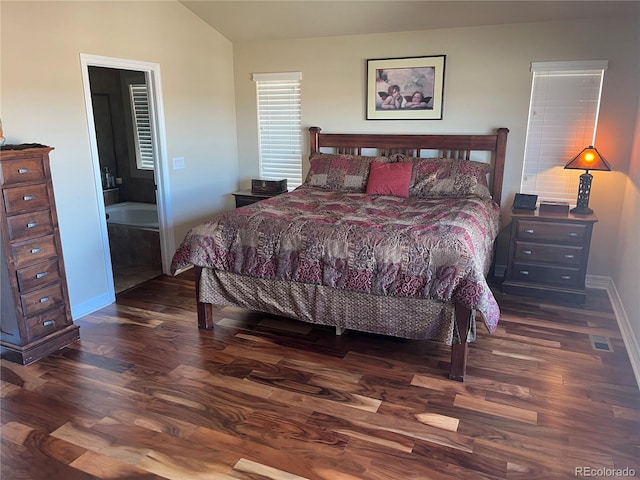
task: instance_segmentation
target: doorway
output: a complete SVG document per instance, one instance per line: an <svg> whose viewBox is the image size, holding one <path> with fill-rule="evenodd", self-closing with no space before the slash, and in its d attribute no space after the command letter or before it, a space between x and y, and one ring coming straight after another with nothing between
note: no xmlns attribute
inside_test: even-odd
<svg viewBox="0 0 640 480"><path fill-rule="evenodd" d="M103 246L108 264L104 268L111 277L109 296L114 300L116 294L163 273L167 273L174 246L168 203L168 183L163 174L166 170L163 109L160 94L160 72L157 64L81 54L82 70L99 214L101 218L100 224L103 234ZM144 99L142 108L140 98Z"/></svg>

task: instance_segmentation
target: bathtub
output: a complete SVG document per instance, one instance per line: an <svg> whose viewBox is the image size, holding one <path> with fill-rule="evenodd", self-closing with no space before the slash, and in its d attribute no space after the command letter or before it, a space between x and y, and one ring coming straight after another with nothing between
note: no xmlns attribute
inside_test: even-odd
<svg viewBox="0 0 640 480"><path fill-rule="evenodd" d="M106 206L105 209L107 220L107 224L123 225L146 230L159 231L159 225L157 208L156 204L132 202L123 202Z"/></svg>

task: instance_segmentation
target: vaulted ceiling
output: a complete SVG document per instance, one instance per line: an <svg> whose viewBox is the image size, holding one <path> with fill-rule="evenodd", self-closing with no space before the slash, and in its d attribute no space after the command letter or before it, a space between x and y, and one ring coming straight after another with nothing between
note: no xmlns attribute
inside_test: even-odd
<svg viewBox="0 0 640 480"><path fill-rule="evenodd" d="M591 1L571 0L541 1L425 0L355 0L337 1L327 0L251 1L181 0L180 2L232 42L366 34L515 23L590 18L595 20L608 16L640 16L640 2L636 0L620 1Z"/></svg>

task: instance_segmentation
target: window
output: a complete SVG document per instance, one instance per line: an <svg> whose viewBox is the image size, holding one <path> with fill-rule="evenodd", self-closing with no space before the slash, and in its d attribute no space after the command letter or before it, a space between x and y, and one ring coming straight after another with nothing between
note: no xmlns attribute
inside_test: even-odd
<svg viewBox="0 0 640 480"><path fill-rule="evenodd" d="M137 168L141 170L154 170L154 153L148 93L146 84L131 84L129 86L134 128L134 133L136 157Z"/></svg>
<svg viewBox="0 0 640 480"><path fill-rule="evenodd" d="M603 77L608 61L577 61L575 62L534 62L531 66L533 78L525 150L525 156L521 189L523 193L537 194L541 200L575 203L578 185L578 176L584 172L573 170L564 170L564 165L585 147L594 144L599 110Z"/></svg>
<svg viewBox="0 0 640 480"><path fill-rule="evenodd" d="M287 179L288 188L297 187L302 183L301 111L301 72L290 72L288 73L254 74L252 79L256 82L258 117L260 177L266 179Z"/></svg>

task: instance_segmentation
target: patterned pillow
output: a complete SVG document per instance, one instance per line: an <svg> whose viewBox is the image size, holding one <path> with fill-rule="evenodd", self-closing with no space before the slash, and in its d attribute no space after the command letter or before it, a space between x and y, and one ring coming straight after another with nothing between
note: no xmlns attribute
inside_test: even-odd
<svg viewBox="0 0 640 480"><path fill-rule="evenodd" d="M487 181L487 175L491 168L489 164L479 162L447 158L419 158L397 155L392 159L403 162L413 162L413 174L409 192L410 197L432 198L473 195L482 198L490 198L490 193Z"/></svg>
<svg viewBox="0 0 640 480"><path fill-rule="evenodd" d="M391 161L386 157L380 156L376 157L342 154L336 154L314 153L310 158L310 169L303 185L325 189L364 192L366 188L369 172L370 163L375 162L387 163Z"/></svg>

